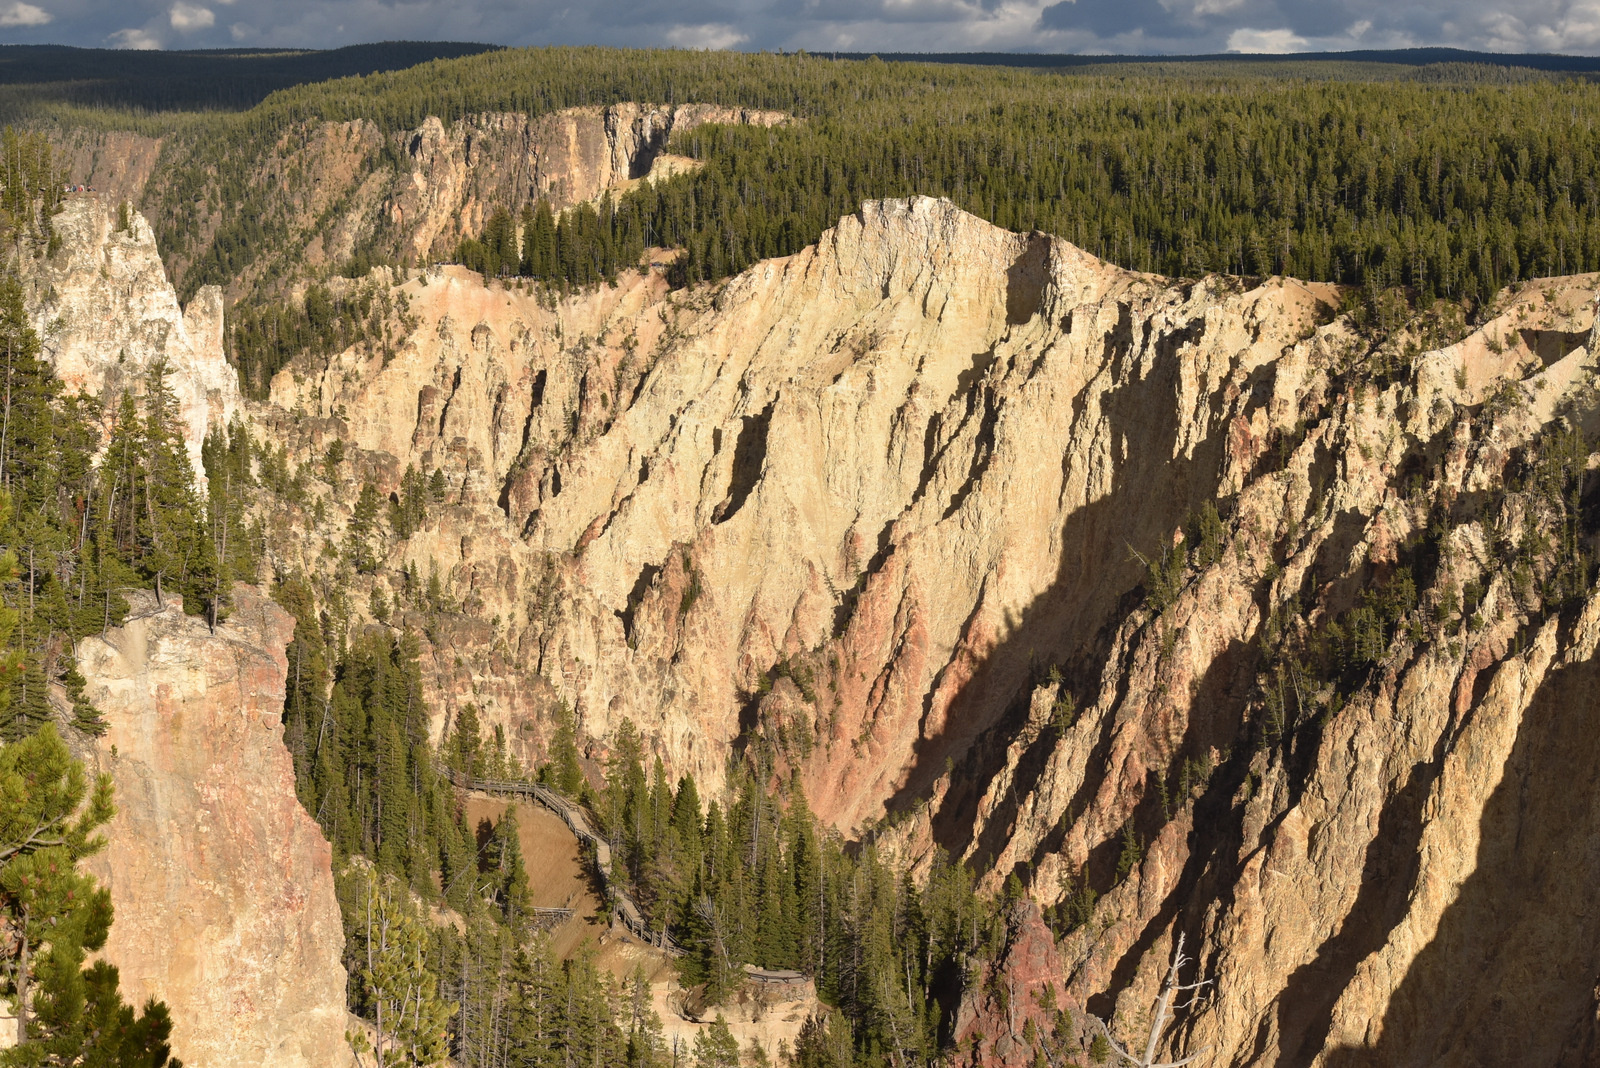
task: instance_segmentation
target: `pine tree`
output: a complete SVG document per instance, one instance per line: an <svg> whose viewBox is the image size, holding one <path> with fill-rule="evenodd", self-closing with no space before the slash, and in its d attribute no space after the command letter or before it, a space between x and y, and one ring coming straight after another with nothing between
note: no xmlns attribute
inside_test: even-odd
<svg viewBox="0 0 1600 1068"><path fill-rule="evenodd" d="M556 713L556 729L549 746L550 761L541 774L547 774L550 785L569 798L576 798L586 783L581 765L577 746L576 725L573 714L563 701Z"/></svg>
<svg viewBox="0 0 1600 1068"><path fill-rule="evenodd" d="M51 724L0 749L0 952L0 995L10 1000L17 1019L16 1045L0 1055L0 1063L19 1065L169 1065L167 1038L171 1030L165 1007L152 1000L141 1015L121 1003L116 969L101 961L85 969L85 954L103 948L113 916L109 892L77 869L77 862L103 849L104 839L95 834L113 815L110 777L101 774L91 787L80 762L74 760Z"/></svg>
<svg viewBox="0 0 1600 1068"><path fill-rule="evenodd" d="M481 758L482 740L476 706L469 701L458 712L445 757L447 765L457 772L470 778L481 778Z"/></svg>
<svg viewBox="0 0 1600 1068"><path fill-rule="evenodd" d="M519 837L515 805L508 805L494 832L499 848L499 882L498 893L506 923L515 930L531 916L533 906Z"/></svg>
<svg viewBox="0 0 1600 1068"><path fill-rule="evenodd" d="M740 1068L740 1053L737 1041L733 1036L724 1016L719 1012L712 1023L696 1034L693 1051L696 1068Z"/></svg>
<svg viewBox="0 0 1600 1068"><path fill-rule="evenodd" d="M383 499L373 482L363 482L346 531L347 553L351 563L359 573L369 574L375 571L383 559L383 539L379 524L379 518L383 510Z"/></svg>
<svg viewBox="0 0 1600 1068"><path fill-rule="evenodd" d="M526 276L542 280L554 277L556 268L555 246L556 224L548 201L540 199L534 209L524 209L524 230L521 261L521 273Z"/></svg>
<svg viewBox="0 0 1600 1068"><path fill-rule="evenodd" d="M378 1036L372 1050L380 1067L437 1065L445 1060L447 1052L446 1029L450 1009L438 994L437 976L426 966L430 932L405 899L403 887L397 887L392 879L367 872L359 981L365 999L372 1007Z"/></svg>

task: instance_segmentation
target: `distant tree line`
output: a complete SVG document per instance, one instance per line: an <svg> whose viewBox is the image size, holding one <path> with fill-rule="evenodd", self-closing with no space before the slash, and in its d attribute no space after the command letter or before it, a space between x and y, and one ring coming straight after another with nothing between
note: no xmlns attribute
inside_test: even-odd
<svg viewBox="0 0 1600 1068"><path fill-rule="evenodd" d="M825 59L803 56L548 49L493 52L391 73L301 86L274 95L247 113L216 118L173 138L154 204L164 250L183 259L182 289L233 281L245 267L273 253L274 202L289 194L253 180L253 165L282 137L315 121L367 119L387 135L367 168L403 167L397 136L432 114L449 121L486 111L544 112L582 104L695 101L785 110L802 120L779 128L703 127L677 135L669 149L702 161L697 172L639 187L572 227L563 252L543 268L525 269L521 249L490 251L527 206L507 203L496 227L458 250L471 265L581 285L632 264L636 247L682 247L678 282L710 281L804 246L867 198L940 195L1005 228L1053 232L1114 263L1174 275L1280 273L1382 289L1404 286L1418 297L1483 300L1510 281L1600 268L1600 154L1588 132L1600 116L1600 87L1574 78L1495 82L1475 67L1429 68L1433 77L1402 80L1355 65L1290 64L1280 77L1263 68L1210 63L1090 67L1068 72ZM214 234L203 228L195 203L233 205ZM276 259L268 275L296 269Z"/></svg>

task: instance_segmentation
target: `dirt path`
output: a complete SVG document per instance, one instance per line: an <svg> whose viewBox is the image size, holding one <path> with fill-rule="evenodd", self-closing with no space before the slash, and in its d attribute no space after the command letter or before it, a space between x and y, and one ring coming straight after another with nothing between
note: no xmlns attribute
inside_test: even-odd
<svg viewBox="0 0 1600 1068"><path fill-rule="evenodd" d="M596 965L625 981L642 964L653 983L674 974L669 957L610 924L610 918L596 892L577 840L565 822L541 805L475 793L467 794L466 810L469 826L476 829L481 821L497 822L509 807L515 806L520 843L527 872L532 904L536 907L573 908L574 915L551 931L552 950L564 960L587 948L594 952Z"/></svg>

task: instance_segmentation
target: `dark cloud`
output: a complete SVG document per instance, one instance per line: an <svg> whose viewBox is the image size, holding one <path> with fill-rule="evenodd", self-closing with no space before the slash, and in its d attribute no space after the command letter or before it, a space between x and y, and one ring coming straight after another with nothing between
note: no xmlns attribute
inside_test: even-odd
<svg viewBox="0 0 1600 1068"><path fill-rule="evenodd" d="M0 0L0 42L54 42L90 46L205 48L243 45L318 47L391 39L471 40L510 45L593 43L617 45L769 49L936 51L994 50L1157 53L1401 47L1440 44L1480 50L1593 53L1600 49L1600 0L1054 0L532 0Z"/></svg>
<svg viewBox="0 0 1600 1068"><path fill-rule="evenodd" d="M1171 11L1158 0L1062 0L1043 9L1038 23L1042 30L1086 31L1100 38L1113 38L1138 32L1158 36L1168 36L1199 27L1186 5Z"/></svg>

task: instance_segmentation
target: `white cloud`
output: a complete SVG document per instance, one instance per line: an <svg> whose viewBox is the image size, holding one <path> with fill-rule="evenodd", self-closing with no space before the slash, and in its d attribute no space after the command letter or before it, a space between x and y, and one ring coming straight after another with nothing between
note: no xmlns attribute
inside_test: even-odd
<svg viewBox="0 0 1600 1068"><path fill-rule="evenodd" d="M10 4L0 5L0 28L40 26L51 22L53 17L50 13L32 4L14 0Z"/></svg>
<svg viewBox="0 0 1600 1068"><path fill-rule="evenodd" d="M172 6L169 12L170 23L173 28L182 32L211 27L215 24L215 16L210 9L186 3L180 1Z"/></svg>
<svg viewBox="0 0 1600 1068"><path fill-rule="evenodd" d="M1308 42L1288 29L1261 30L1241 28L1230 34L1227 43L1227 51L1248 54L1279 54L1305 50Z"/></svg>
<svg viewBox="0 0 1600 1068"><path fill-rule="evenodd" d="M127 28L111 33L107 38L115 48L138 50L156 50L162 47L161 41L144 29Z"/></svg>
<svg viewBox="0 0 1600 1068"><path fill-rule="evenodd" d="M238 44L320 48L387 39L482 40L505 45L591 44L702 49L793 49L871 51L1008 50L1097 53L1283 52L1438 45L1509 51L1600 52L1600 0L1077 0L1076 5L1055 0L790 0L778 3L749 0L593 0L577 5L568 0L133 0L0 0L0 26L32 25L41 13L53 16L45 30L66 44L97 45L122 26L143 27L112 38L124 47Z"/></svg>
<svg viewBox="0 0 1600 1068"><path fill-rule="evenodd" d="M748 40L748 36L729 24L709 23L698 25L676 25L667 30L664 36L668 43L681 48L708 50L724 50L732 48Z"/></svg>

